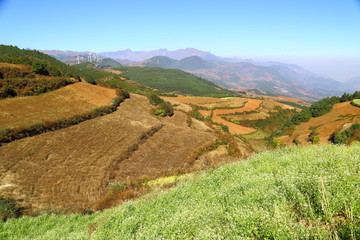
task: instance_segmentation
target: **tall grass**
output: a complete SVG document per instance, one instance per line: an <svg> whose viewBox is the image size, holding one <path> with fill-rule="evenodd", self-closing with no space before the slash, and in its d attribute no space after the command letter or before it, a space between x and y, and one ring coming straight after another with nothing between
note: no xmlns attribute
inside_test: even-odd
<svg viewBox="0 0 360 240"><path fill-rule="evenodd" d="M193 179L156 197L149 197L136 201L127 203L119 207L87 216L77 214L66 216L43 215L37 218L26 217L10 220L0 224L0 239L356 239L360 237L360 144L349 146L327 146L295 147L273 152L265 152L240 163L228 165L203 173L202 177Z"/></svg>

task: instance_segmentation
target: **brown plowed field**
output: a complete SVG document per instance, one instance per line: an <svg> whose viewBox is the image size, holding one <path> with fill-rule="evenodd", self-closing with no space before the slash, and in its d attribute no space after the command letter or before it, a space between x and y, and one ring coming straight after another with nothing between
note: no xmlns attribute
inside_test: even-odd
<svg viewBox="0 0 360 240"><path fill-rule="evenodd" d="M115 173L117 181L125 181L128 177L137 178L144 176L150 176L170 170L185 169L190 167L191 159L195 151L213 143L216 139L215 135L208 133L195 130L189 128L186 123L187 117L185 113L176 111L173 117L164 119L164 127L163 127L151 137L151 141L147 141L138 148L130 158L125 160L117 165L118 170Z"/></svg>
<svg viewBox="0 0 360 240"><path fill-rule="evenodd" d="M148 98L132 94L131 98L122 103L114 113L80 123L71 127L12 142L0 148L0 197L10 198L18 200L20 204L33 210L55 209L76 210L91 207L106 189L108 172L108 168L126 152L130 146L137 142L140 136L154 127L163 124L149 113L151 107L148 103ZM191 138L186 140L191 142Z"/></svg>
<svg viewBox="0 0 360 240"><path fill-rule="evenodd" d="M115 90L85 83L76 83L54 91L36 96L9 98L0 101L0 129L22 127L38 123L49 122L55 121L64 118L69 118L75 115L85 114L93 110L98 107L112 104L112 99L116 97Z"/></svg>
<svg viewBox="0 0 360 240"><path fill-rule="evenodd" d="M360 108L354 106L350 104L350 102L341 103L335 104L331 111L325 115L315 118L310 119L308 122L302 123L296 127L295 131L289 136L283 136L279 138L286 144L292 144L293 140L298 136L298 140L303 144L309 144L307 141L309 134L313 131L310 129L316 128L320 135L320 143L328 143L328 139L333 132L337 129L341 128L344 124L349 123L360 123Z"/></svg>

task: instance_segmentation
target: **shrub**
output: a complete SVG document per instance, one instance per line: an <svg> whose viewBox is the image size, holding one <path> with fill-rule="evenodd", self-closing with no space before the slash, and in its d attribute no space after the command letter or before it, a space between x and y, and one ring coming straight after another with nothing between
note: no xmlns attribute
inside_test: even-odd
<svg viewBox="0 0 360 240"><path fill-rule="evenodd" d="M352 140L356 140L355 139L351 139L356 133L360 131L360 124L356 123L357 124L354 124L349 128L343 131L344 132L334 131L334 132L330 137L329 139L332 143L337 144L344 144L352 142L348 140ZM358 138L357 140L359 140Z"/></svg>
<svg viewBox="0 0 360 240"><path fill-rule="evenodd" d="M163 102L158 105L158 106L155 110L155 115L157 115L163 117L168 116L172 116L173 114L173 109L172 105L168 102Z"/></svg>
<svg viewBox="0 0 360 240"><path fill-rule="evenodd" d="M49 74L48 70L47 69L47 63L44 61L34 61L32 65L32 71L37 74L48 76Z"/></svg>
<svg viewBox="0 0 360 240"><path fill-rule="evenodd" d="M149 96L150 100L149 98L150 104L151 104L156 106L162 103L164 103L164 100L159 97L158 95L153 94Z"/></svg>
<svg viewBox="0 0 360 240"><path fill-rule="evenodd" d="M15 204L15 201L11 199L0 198L0 219L4 221L5 221L9 218L13 218L18 216L20 212L19 211Z"/></svg>
<svg viewBox="0 0 360 240"><path fill-rule="evenodd" d="M319 133L314 129L309 135L308 138L308 142L309 140L312 144L316 144L319 143L320 139L319 137Z"/></svg>
<svg viewBox="0 0 360 240"><path fill-rule="evenodd" d="M3 98L11 97L15 97L17 94L13 86L7 85L3 88L3 90L4 91L0 92L0 97Z"/></svg>

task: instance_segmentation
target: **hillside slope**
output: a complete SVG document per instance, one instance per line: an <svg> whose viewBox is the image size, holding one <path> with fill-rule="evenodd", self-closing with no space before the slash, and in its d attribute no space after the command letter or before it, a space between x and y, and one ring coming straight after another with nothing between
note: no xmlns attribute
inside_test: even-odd
<svg viewBox="0 0 360 240"><path fill-rule="evenodd" d="M122 67L116 69L124 72L120 76L124 77L142 84L146 86L168 92L174 92L198 96L211 95L218 96L231 95L235 93L221 88L212 82L195 76L189 73L180 70L174 69L167 69L144 67Z"/></svg>
<svg viewBox="0 0 360 240"><path fill-rule="evenodd" d="M329 139L332 134L336 131L342 131L348 128L352 125L360 122L360 108L352 105L349 101L335 104L332 108L330 112L318 117L311 118L309 121L301 123L295 126L295 129L288 135L282 136L278 138L285 144L288 145L294 144L295 141L299 144L306 145L311 144L310 140L310 134L315 132L318 137L318 142L324 144L329 143Z"/></svg>
<svg viewBox="0 0 360 240"><path fill-rule="evenodd" d="M180 69L210 80L223 87L231 89L253 88L279 95L295 97L311 101L334 95L340 95L347 91L354 91L350 87L334 80L319 76L304 69L296 65L288 64L275 63L271 65L258 65L247 62L232 62L206 60L198 56L187 57L179 61L165 56L157 56L152 58L135 64L136 65L152 67L158 67L167 69L172 68Z"/></svg>
<svg viewBox="0 0 360 240"><path fill-rule="evenodd" d="M185 113L176 111L174 116L162 119L157 118L151 114L153 107L146 96L132 94L131 98L122 103L115 112L66 128L15 141L0 147L0 154L2 158L0 164L0 198L12 199L28 213L39 210L57 209L67 212L81 211L87 208L95 209L102 197L107 193L109 184L115 182L135 181L143 177L152 177L179 170L184 171L191 170L195 161L197 161L198 153L213 145L218 137L213 131L191 129L187 123L188 117Z"/></svg>
<svg viewBox="0 0 360 240"><path fill-rule="evenodd" d="M228 239L357 239L360 235L360 205L359 192L360 144L351 147L339 146L332 146L300 148L291 148L275 152L266 152L253 157L244 162L224 166L217 170L207 172L167 192L125 204L113 209L85 216L77 214L68 216L44 215L37 218L26 217L12 220L0 224L0 238L5 239L60 239L65 238L72 239Z"/></svg>
<svg viewBox="0 0 360 240"><path fill-rule="evenodd" d="M0 130L24 127L35 124L42 124L46 122L52 122L60 119L64 119L72 117L76 115L81 115L92 111L99 107L104 106L111 105L113 99L117 96L114 89L110 89L85 83L76 83L54 91L36 96L11 98L0 100Z"/></svg>

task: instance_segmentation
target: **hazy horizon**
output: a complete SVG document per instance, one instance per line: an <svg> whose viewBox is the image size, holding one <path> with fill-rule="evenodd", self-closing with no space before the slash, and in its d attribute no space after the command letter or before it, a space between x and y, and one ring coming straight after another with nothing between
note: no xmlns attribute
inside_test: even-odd
<svg viewBox="0 0 360 240"><path fill-rule="evenodd" d="M305 1L267 0L245 1L225 0L221 2L215 1L173 1L155 0L150 2L145 0L131 1L122 1L108 0L100 3L96 1L57 1L37 0L33 1L9 0L0 0L0 20L3 24L0 44L14 45L23 48L53 50L92 51L96 52L115 51L120 49L149 50L164 48L172 50L190 47L210 52L218 56L269 60L296 64L316 73L341 81L345 81L360 75L360 33L359 29L360 19L360 0L351 0L337 1L333 0Z"/></svg>

